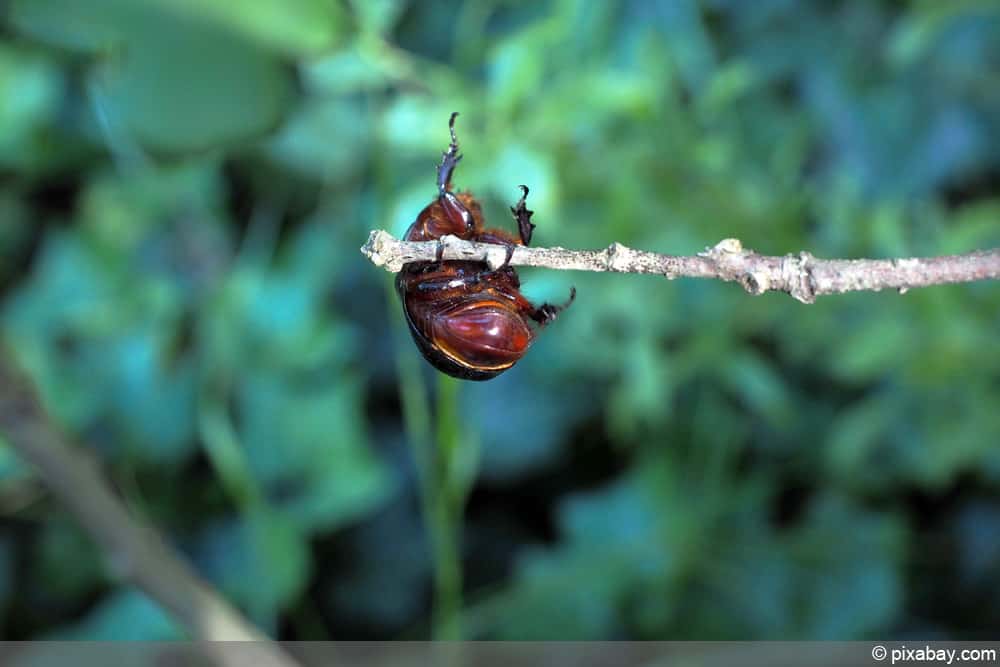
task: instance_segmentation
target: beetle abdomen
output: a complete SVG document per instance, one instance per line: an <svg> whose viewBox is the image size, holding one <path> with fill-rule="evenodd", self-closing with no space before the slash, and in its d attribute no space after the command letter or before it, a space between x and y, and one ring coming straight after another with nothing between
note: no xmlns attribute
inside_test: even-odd
<svg viewBox="0 0 1000 667"><path fill-rule="evenodd" d="M499 371L508 368L523 356L532 341L532 332L522 317L508 302L491 299L476 299L431 316L430 321L432 338L446 355L462 365L487 370Z"/></svg>

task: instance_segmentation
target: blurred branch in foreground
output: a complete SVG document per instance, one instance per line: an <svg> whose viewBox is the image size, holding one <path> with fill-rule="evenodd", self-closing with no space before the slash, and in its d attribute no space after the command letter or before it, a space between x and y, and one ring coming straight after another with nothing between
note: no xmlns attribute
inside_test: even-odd
<svg viewBox="0 0 1000 667"><path fill-rule="evenodd" d="M75 516L101 549L112 571L122 578L135 584L172 614L195 639L219 641L257 641L254 657L261 664L283 667L295 664L195 574L156 532L135 520L102 479L96 464L85 451L72 446L48 419L30 383L0 350L0 431L19 456L34 466L45 484ZM239 664L238 654L226 653L220 644L210 646L219 664Z"/></svg>
<svg viewBox="0 0 1000 667"><path fill-rule="evenodd" d="M739 283L751 294L778 291L788 293L802 303L813 303L817 296L854 291L874 291L896 289L903 293L910 288L1000 278L1000 249L926 258L877 259L819 259L807 252L782 256L765 256L744 248L738 239L726 239L696 256L673 256L632 249L616 242L604 250L576 251L556 247L550 248L515 246L509 264L555 269L664 275L669 279L680 277L712 278ZM397 273L405 263L438 260L439 242L404 242L381 230L372 231L361 252L377 266ZM506 246L465 241L453 236L444 236L442 260L486 261L492 269L503 264L507 251Z"/></svg>

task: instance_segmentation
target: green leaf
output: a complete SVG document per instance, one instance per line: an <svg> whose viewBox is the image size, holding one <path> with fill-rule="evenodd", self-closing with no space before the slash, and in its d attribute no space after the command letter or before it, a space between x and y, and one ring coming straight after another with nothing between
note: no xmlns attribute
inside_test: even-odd
<svg viewBox="0 0 1000 667"><path fill-rule="evenodd" d="M130 3L120 0L99 0L87 6L50 0L34 2L15 2L11 9L12 23L26 33L63 47L105 51L108 55L91 76L91 100L106 138L116 147L137 141L152 150L169 153L203 150L220 145L244 141L277 127L293 97L292 75L278 58L238 31L167 3L161 5ZM269 21L273 11L259 14L261 3L254 3L254 9L230 12L258 25ZM185 3L186 8L216 6L213 19L231 3ZM322 30L323 20L312 22L307 12L300 22ZM288 15L297 16L293 7Z"/></svg>
<svg viewBox="0 0 1000 667"><path fill-rule="evenodd" d="M250 4L236 4L220 0L93 0L85 4L55 0L12 0L8 18L17 29L40 40L66 48L85 51L103 50L126 42L138 45L155 30L160 20L186 23L249 41L259 48L277 50L290 55L316 54L333 46L344 28L344 12L337 3L320 0L258 0Z"/></svg>
<svg viewBox="0 0 1000 667"><path fill-rule="evenodd" d="M107 106L105 122L110 132L135 138L153 150L171 153L204 150L215 146L245 141L275 128L282 119L292 99L291 73L274 57L258 49L246 39L209 25L162 16L155 20L144 21L129 35L126 49L99 71L94 81L94 89Z"/></svg>
<svg viewBox="0 0 1000 667"><path fill-rule="evenodd" d="M131 589L122 589L106 597L80 621L56 630L46 638L53 640L72 641L171 641L183 638L182 630L161 606L142 593Z"/></svg>
<svg viewBox="0 0 1000 667"><path fill-rule="evenodd" d="M22 461L22 460L11 447L9 443L4 437L3 433L0 431L0 484L14 480L29 478L34 475L34 470Z"/></svg>
<svg viewBox="0 0 1000 667"><path fill-rule="evenodd" d="M840 497L829 496L822 498L813 506L791 546L795 584L793 592L796 613L794 637L829 640L870 635L885 631L896 617L903 602L904 582L899 565L905 534L899 521L887 515L863 510Z"/></svg>
<svg viewBox="0 0 1000 667"><path fill-rule="evenodd" d="M45 522L32 559L31 577L35 584L34 599L41 605L70 601L82 595L92 594L105 581L104 562L94 543L68 515L60 514ZM65 560L67 554L74 554L71 565Z"/></svg>
<svg viewBox="0 0 1000 667"><path fill-rule="evenodd" d="M742 399L751 411L766 418L773 428L780 430L788 427L793 417L794 411L791 393L780 375L763 358L748 349L727 358L722 368L722 380Z"/></svg>
<svg viewBox="0 0 1000 667"><path fill-rule="evenodd" d="M8 12L8 19L15 28L30 36L50 44L74 50L95 51L109 47L119 42L124 38L136 16L137 3L131 6L126 0L94 0L88 3L67 2L63 0L11 0Z"/></svg>
<svg viewBox="0 0 1000 667"><path fill-rule="evenodd" d="M901 316L894 316L892 310L900 308L898 301L879 311L869 310L863 321L854 326L845 326L846 332L838 338L832 353L831 366L834 373L842 378L854 381L864 381L899 366L913 348L912 329ZM862 299L871 300L872 295L867 295Z"/></svg>
<svg viewBox="0 0 1000 667"><path fill-rule="evenodd" d="M865 483L876 486L884 482L884 474L879 471L877 462L884 459L876 454L885 450L890 430L897 417L898 405L891 395L873 395L855 403L837 415L826 435L826 443L823 449L827 463L835 474L853 484Z"/></svg>
<svg viewBox="0 0 1000 667"><path fill-rule="evenodd" d="M381 35L389 33L398 20L408 4L407 0L355 0L351 3L357 18L362 32L366 32Z"/></svg>
<svg viewBox="0 0 1000 667"><path fill-rule="evenodd" d="M304 534L286 516L258 505L241 516L215 521L208 525L195 549L195 558L201 572L228 596L247 609L251 616L266 625L272 625L277 613L296 600L310 575L310 558Z"/></svg>
<svg viewBox="0 0 1000 667"><path fill-rule="evenodd" d="M189 361L170 369L163 361L164 351L168 342L160 335L147 331L119 337L114 351L104 362L107 383L109 408L120 425L122 434L135 451L141 452L142 459L155 463L176 462L184 459L192 450L195 427L195 369Z"/></svg>
<svg viewBox="0 0 1000 667"><path fill-rule="evenodd" d="M239 392L240 412L246 416L239 427L250 464L258 478L271 492L276 506L287 512L297 524L309 529L329 529L370 511L386 499L391 489L391 481L381 463L370 452L361 416L358 392L354 383L345 377L338 385L323 388L315 387L306 392L297 391L277 378L260 375L246 378Z"/></svg>
<svg viewBox="0 0 1000 667"><path fill-rule="evenodd" d="M366 117L354 106L339 100L319 99L306 104L293 115L289 121L266 145L264 149L271 158L304 174L317 179L326 184L340 182L354 176L365 167L365 161L359 158L366 149Z"/></svg>
<svg viewBox="0 0 1000 667"><path fill-rule="evenodd" d="M302 56L318 54L332 47L340 37L345 28L346 16L339 3L325 0L255 0L251 3L235 3L224 0L146 0L150 5L230 30L256 42L263 47L273 48L289 55Z"/></svg>
<svg viewBox="0 0 1000 667"><path fill-rule="evenodd" d="M38 163L42 151L43 133L46 125L53 122L58 111L64 84L63 74L54 64L34 54L30 54L0 45L0 165L8 167L21 166L32 166ZM2 251L3 231L0 231L0 253Z"/></svg>

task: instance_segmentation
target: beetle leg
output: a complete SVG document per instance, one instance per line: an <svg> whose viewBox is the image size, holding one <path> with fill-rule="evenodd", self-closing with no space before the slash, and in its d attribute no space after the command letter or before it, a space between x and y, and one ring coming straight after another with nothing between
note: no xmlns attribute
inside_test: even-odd
<svg viewBox="0 0 1000 667"><path fill-rule="evenodd" d="M412 292L424 299L432 298L438 300L460 295L466 292L469 287L474 285L479 281L474 277L469 277L462 279L457 279L453 277L434 277L414 283Z"/></svg>
<svg viewBox="0 0 1000 667"><path fill-rule="evenodd" d="M531 222L531 218L534 212L526 208L526 198L529 192L529 188L525 185L519 185L523 195L511 209L517 223L520 236L522 242L525 246L529 245L535 225Z"/></svg>
<svg viewBox="0 0 1000 667"><path fill-rule="evenodd" d="M449 122L449 128L451 139L448 149L443 153L442 162L438 168L437 183L439 191L439 195L443 195L447 192L451 192L451 179L453 171L462 157L458 152L459 148L455 131L454 125L458 112L452 112Z"/></svg>
<svg viewBox="0 0 1000 667"><path fill-rule="evenodd" d="M504 262L495 270L501 270L509 267L514 251L514 244L506 244L506 252Z"/></svg>
<svg viewBox="0 0 1000 667"><path fill-rule="evenodd" d="M559 313L569 307L575 299L576 293L575 287L571 287L569 299L563 305L556 305L547 303L543 304L533 312L528 315L540 325L544 326L555 320Z"/></svg>
<svg viewBox="0 0 1000 667"><path fill-rule="evenodd" d="M438 237L435 258L435 262L440 266L443 260L443 256L445 248L444 242Z"/></svg>
<svg viewBox="0 0 1000 667"><path fill-rule="evenodd" d="M508 269L514 252L515 247L513 243L507 243L505 246L506 253L503 263L494 269L478 272L474 277L477 284L482 281L488 281ZM520 285L518 281L515 274L515 284Z"/></svg>

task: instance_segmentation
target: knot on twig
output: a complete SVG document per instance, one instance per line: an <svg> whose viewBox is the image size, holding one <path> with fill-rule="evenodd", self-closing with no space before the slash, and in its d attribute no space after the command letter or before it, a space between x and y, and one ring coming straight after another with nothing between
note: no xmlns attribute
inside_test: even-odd
<svg viewBox="0 0 1000 667"><path fill-rule="evenodd" d="M393 273L400 271L406 260L398 251L399 241L383 230L376 230L371 232L366 242L359 250L376 266L381 266Z"/></svg>
<svg viewBox="0 0 1000 667"><path fill-rule="evenodd" d="M382 266L384 261L379 250L381 246L381 240L380 235L385 233L381 230L374 230L370 232L367 241L360 247L360 252L377 266Z"/></svg>
<svg viewBox="0 0 1000 667"><path fill-rule="evenodd" d="M504 265L507 260L507 250L505 246L495 245L490 245L485 248L481 261L485 261L491 270L495 270ZM442 239L445 243L454 242L461 242L461 239L452 235L447 235ZM463 252L463 255L471 259L475 259L478 253L472 252ZM514 247L513 252L518 250Z"/></svg>
<svg viewBox="0 0 1000 667"><path fill-rule="evenodd" d="M753 295L760 295L771 289L771 283L766 272L763 271L755 272L750 271L743 274L739 277L739 281L746 291Z"/></svg>
<svg viewBox="0 0 1000 667"><path fill-rule="evenodd" d="M751 250L745 249L738 238L726 238L699 254L712 260L723 270L729 273L731 280L736 280L749 294L760 295L774 288L772 282L771 270L765 264L760 262L761 257Z"/></svg>
<svg viewBox="0 0 1000 667"><path fill-rule="evenodd" d="M612 272L627 272L630 261L628 257L629 249L621 243L616 242L607 247L607 258L606 265L608 270Z"/></svg>
<svg viewBox="0 0 1000 667"><path fill-rule="evenodd" d="M811 268L814 258L810 253L803 251L798 256L788 255L783 258L781 265L781 280L787 292L794 298L802 303L811 304L815 302L816 293Z"/></svg>

